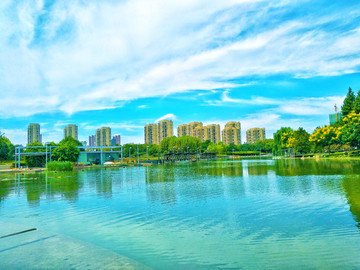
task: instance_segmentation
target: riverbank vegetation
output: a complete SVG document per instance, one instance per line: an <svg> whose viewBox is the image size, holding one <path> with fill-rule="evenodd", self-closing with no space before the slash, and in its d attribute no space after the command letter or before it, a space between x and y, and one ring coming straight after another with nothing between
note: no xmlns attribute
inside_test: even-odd
<svg viewBox="0 0 360 270"><path fill-rule="evenodd" d="M48 162L46 166L47 171L72 171L74 167L73 162L67 161L50 161L52 162Z"/></svg>

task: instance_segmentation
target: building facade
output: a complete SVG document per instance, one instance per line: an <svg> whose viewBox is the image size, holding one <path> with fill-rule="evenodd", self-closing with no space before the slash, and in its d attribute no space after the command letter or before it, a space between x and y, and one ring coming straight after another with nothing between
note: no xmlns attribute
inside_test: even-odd
<svg viewBox="0 0 360 270"><path fill-rule="evenodd" d="M78 127L79 126L70 124L68 125L64 128L64 138L68 137L69 136L70 136L75 139L78 140Z"/></svg>
<svg viewBox="0 0 360 270"><path fill-rule="evenodd" d="M168 137L172 137L174 135L173 130L173 121L171 120L162 120L158 122L158 144L160 144L162 140Z"/></svg>
<svg viewBox="0 0 360 270"><path fill-rule="evenodd" d="M222 132L222 141L226 144L231 144L240 145L241 143L241 126L240 122L229 122L227 123L226 123L225 127Z"/></svg>
<svg viewBox="0 0 360 270"><path fill-rule="evenodd" d="M179 125L177 129L177 137L188 136L189 136L189 125L185 124L181 124L183 125Z"/></svg>
<svg viewBox="0 0 360 270"><path fill-rule="evenodd" d="M205 141L208 140L209 140L214 143L216 143L220 142L221 138L220 137L220 125L218 124L212 124L205 126Z"/></svg>
<svg viewBox="0 0 360 270"><path fill-rule="evenodd" d="M103 127L101 128L96 130L95 140L96 142L96 146L110 146L111 144L111 128L109 127Z"/></svg>
<svg viewBox="0 0 360 270"><path fill-rule="evenodd" d="M91 135L90 137L89 135L89 146L95 146L96 142L95 141L95 135Z"/></svg>
<svg viewBox="0 0 360 270"><path fill-rule="evenodd" d="M199 127L203 127L203 123L201 122L192 122L188 124L188 130L189 136L195 137L195 129Z"/></svg>
<svg viewBox="0 0 360 270"><path fill-rule="evenodd" d="M144 128L144 134L145 144L158 144L158 128L156 124L146 124Z"/></svg>
<svg viewBox="0 0 360 270"><path fill-rule="evenodd" d="M339 113L329 114L329 119L330 125L332 125L339 121L342 117L343 117L342 112L337 112Z"/></svg>
<svg viewBox="0 0 360 270"><path fill-rule="evenodd" d="M246 131L246 139L248 144L252 144L258 142L256 141L264 140L265 138L265 128L252 128Z"/></svg>
<svg viewBox="0 0 360 270"><path fill-rule="evenodd" d="M121 135L114 135L111 141L111 145L115 146L116 145L121 145Z"/></svg>
<svg viewBox="0 0 360 270"><path fill-rule="evenodd" d="M28 127L28 138L27 143L30 144L34 142L37 142L42 143L42 137L40 133L40 125L37 123L30 123Z"/></svg>

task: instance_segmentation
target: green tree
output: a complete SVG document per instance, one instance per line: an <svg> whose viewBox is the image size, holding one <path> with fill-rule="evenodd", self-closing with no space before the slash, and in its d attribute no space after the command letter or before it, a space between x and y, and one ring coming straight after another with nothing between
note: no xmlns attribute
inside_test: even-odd
<svg viewBox="0 0 360 270"><path fill-rule="evenodd" d="M356 98L354 102L353 109L356 114L359 114L360 112L360 89L357 94Z"/></svg>
<svg viewBox="0 0 360 270"><path fill-rule="evenodd" d="M299 153L301 154L305 153L310 152L311 148L311 144L309 140L310 135L307 131L300 127L298 130L294 131L294 137L293 148L295 152L295 153Z"/></svg>
<svg viewBox="0 0 360 270"><path fill-rule="evenodd" d="M273 153L276 155L282 155L282 149L288 148L290 145L291 139L293 136L293 129L292 129L289 127L281 127L274 135L274 144Z"/></svg>
<svg viewBox="0 0 360 270"><path fill-rule="evenodd" d="M343 126L339 128L340 132L340 133L339 137L342 144L348 144L353 147L359 147L360 145L360 127L359 129L360 123L360 114L355 114L357 113L353 112L344 117L343 122Z"/></svg>
<svg viewBox="0 0 360 270"><path fill-rule="evenodd" d="M75 139L70 136L67 136L66 138L61 141L60 140L59 147L55 148L52 153L52 159L56 161L66 161L75 162L77 161L80 154L80 149L76 147L78 146L82 146L82 145L79 141Z"/></svg>
<svg viewBox="0 0 360 270"><path fill-rule="evenodd" d="M7 137L5 137L5 134L0 131L0 160L9 160L14 158L14 153L15 147Z"/></svg>
<svg viewBox="0 0 360 270"><path fill-rule="evenodd" d="M216 144L214 143L210 143L207 149L207 152L210 152L220 154L225 154L227 146L222 142L220 142Z"/></svg>
<svg viewBox="0 0 360 270"><path fill-rule="evenodd" d="M34 156L30 155L29 156L25 156L25 162L28 167L40 167L44 165L45 165L46 160L45 155L38 156ZM43 152L45 151L45 149L39 148L29 148L25 149L24 153L28 153ZM33 143L26 145L29 146L43 146L42 144L37 142L33 142Z"/></svg>
<svg viewBox="0 0 360 270"><path fill-rule="evenodd" d="M347 95L345 99L344 100L342 108L341 106L343 116L347 116L354 108L355 96L351 88L349 87Z"/></svg>

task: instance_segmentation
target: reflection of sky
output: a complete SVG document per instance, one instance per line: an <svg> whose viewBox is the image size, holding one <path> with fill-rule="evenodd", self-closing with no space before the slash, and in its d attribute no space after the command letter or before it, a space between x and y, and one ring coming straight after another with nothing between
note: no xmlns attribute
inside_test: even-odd
<svg viewBox="0 0 360 270"><path fill-rule="evenodd" d="M165 269L172 265L193 265L206 268L220 263L225 267L253 266L257 263L268 261L278 266L286 257L286 262L289 267L300 262L309 268L324 267L326 263L333 260L334 265L346 265L350 267L360 263L357 255L360 237L341 186L344 180L342 175L312 175L278 176L275 162L271 161L222 162L191 164L187 165L79 171L75 176L79 184L74 192L79 194L76 200L72 200L60 194L69 188L59 187L59 194L53 189L55 195L47 197L45 191L41 196L37 207L28 207L26 200L26 191L21 181L20 193L16 195L17 190L13 188L9 196L5 198L1 206L1 220L8 219L20 224L27 224L74 237L115 251L156 268ZM249 167L254 172L257 166L259 173L249 173ZM46 190L46 185L38 185L39 189ZM250 256L257 259L253 261L245 260ZM232 176L229 172L239 173ZM323 260L316 260L320 256Z"/></svg>

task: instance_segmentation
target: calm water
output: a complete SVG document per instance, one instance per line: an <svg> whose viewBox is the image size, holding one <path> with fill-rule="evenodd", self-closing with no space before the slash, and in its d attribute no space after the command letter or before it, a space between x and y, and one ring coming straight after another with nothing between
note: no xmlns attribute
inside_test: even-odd
<svg viewBox="0 0 360 270"><path fill-rule="evenodd" d="M117 262L128 259L126 267L162 269L320 269L360 269L360 162L300 160L245 160L241 161L222 161L149 167L87 170L66 174L0 175L0 236L21 230L36 227L37 231L0 239L0 266L12 268L82 268L86 269L106 267L98 261Z"/></svg>

